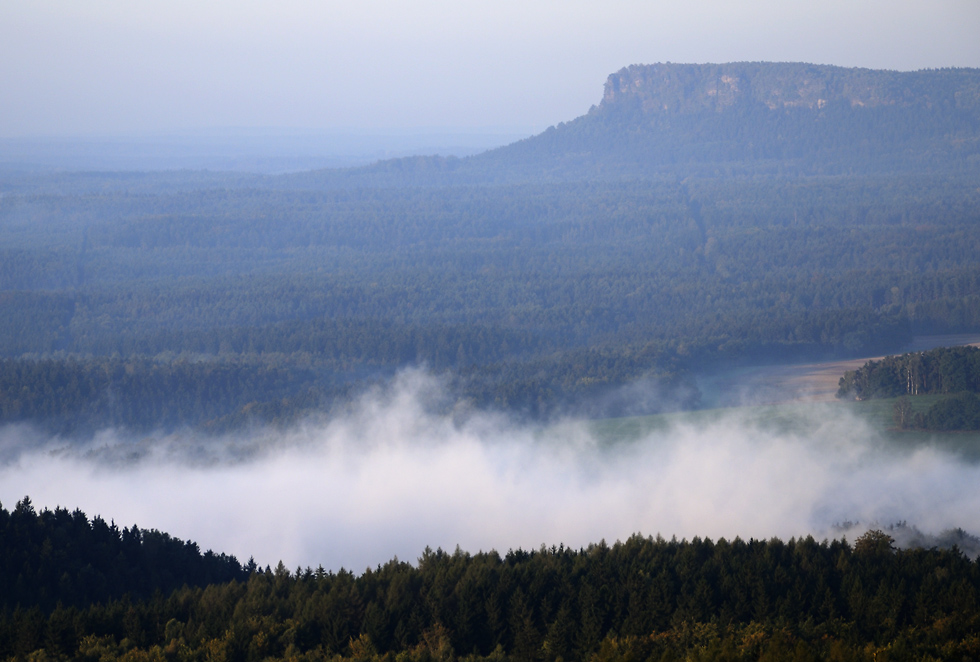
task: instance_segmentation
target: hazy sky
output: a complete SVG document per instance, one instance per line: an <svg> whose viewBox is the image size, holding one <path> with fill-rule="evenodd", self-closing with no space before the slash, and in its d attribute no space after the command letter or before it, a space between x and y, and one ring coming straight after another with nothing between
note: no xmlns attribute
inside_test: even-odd
<svg viewBox="0 0 980 662"><path fill-rule="evenodd" d="M2 0L0 10L0 137L178 131L224 127L272 127L329 130L346 127L415 129L440 126L464 129L543 127L578 116L599 100L606 75L630 63L760 60L795 61L895 69L980 65L980 0L887 1L709 0L670 2L631 0L365 0L359 1L267 0Z"/></svg>

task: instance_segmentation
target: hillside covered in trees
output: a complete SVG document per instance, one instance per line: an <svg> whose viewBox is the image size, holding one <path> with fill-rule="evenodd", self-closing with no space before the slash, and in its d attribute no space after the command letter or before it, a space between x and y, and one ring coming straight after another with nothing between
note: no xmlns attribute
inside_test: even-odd
<svg viewBox="0 0 980 662"><path fill-rule="evenodd" d="M69 511L63 508L37 511L26 496L9 512L0 505L0 609L36 608L46 613L61 607L85 608L90 605L123 598L144 599L185 586L203 586L235 580L242 581L255 569L253 564L243 568L235 558L209 551L202 554L196 544L182 541L157 530L142 530L135 526L121 528L98 517L90 519L80 510Z"/></svg>
<svg viewBox="0 0 980 662"><path fill-rule="evenodd" d="M414 566L396 559L358 575L342 570L241 567L235 560L136 526L122 530L77 511L35 512L26 498L11 513L0 508L3 549L0 654L4 659L163 660L221 660L251 662L266 660L578 660L685 659L692 654L703 660L816 659L866 660L963 659L980 654L980 565L957 550L895 549L888 532L872 530L850 544L844 540L668 540L636 536L609 546L603 542L578 550L560 547L475 554L427 550Z"/></svg>
<svg viewBox="0 0 980 662"><path fill-rule="evenodd" d="M882 71L796 63L739 63L719 64L676 64L632 65L612 74L606 82L602 101L585 116L500 151L503 158L510 154L555 170L634 175L639 172L692 176L746 174L829 174L914 171L961 172L974 170L980 150L980 70L952 69L910 72Z"/></svg>
<svg viewBox="0 0 980 662"><path fill-rule="evenodd" d="M63 433L116 425L142 430L197 426L221 430L257 421L289 422L416 364L444 375L458 400L533 416L638 414L609 395L639 379L676 395L658 409L697 407L697 376L724 365L894 352L916 334L980 330L980 189L978 71L951 70L898 73L791 64L633 66L611 76L601 103L585 115L522 142L466 159L389 160L364 168L272 176L199 172L88 173L0 170L0 422L32 422Z"/></svg>
<svg viewBox="0 0 980 662"><path fill-rule="evenodd" d="M980 70L965 68L900 72L797 63L740 62L719 64L677 64L630 65L608 76L601 101L582 116L551 127L541 134L467 159L416 157L378 163L373 167L337 172L322 171L294 177L291 181L333 186L368 185L462 185L524 181L615 180L642 178L814 176L909 172L955 174L976 172L980 150Z"/></svg>

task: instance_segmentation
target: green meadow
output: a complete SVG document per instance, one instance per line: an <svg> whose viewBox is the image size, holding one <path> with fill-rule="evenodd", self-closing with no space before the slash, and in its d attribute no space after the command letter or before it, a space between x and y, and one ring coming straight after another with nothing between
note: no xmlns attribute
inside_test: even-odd
<svg viewBox="0 0 980 662"><path fill-rule="evenodd" d="M845 434L852 429L856 439L871 437L876 441L907 450L923 447L934 447L960 455L971 461L980 461L980 432L943 432L899 429L894 425L893 412L897 398L860 401L806 402L716 408L642 416L603 419L589 422L589 430L603 443L616 444L638 440L652 434L665 433L681 427L701 429L716 426L730 426L781 434L792 434L804 437L815 432L825 425L833 425L837 434ZM925 412L944 396L938 395L923 395L911 398L914 413Z"/></svg>

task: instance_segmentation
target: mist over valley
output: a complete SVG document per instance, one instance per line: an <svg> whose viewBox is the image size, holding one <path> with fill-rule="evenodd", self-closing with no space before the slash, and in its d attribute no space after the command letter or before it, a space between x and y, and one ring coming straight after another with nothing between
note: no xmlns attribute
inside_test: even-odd
<svg viewBox="0 0 980 662"><path fill-rule="evenodd" d="M924 538L904 537L903 543L921 545L950 530L980 531L975 490L980 464L976 435L950 443L901 443L861 412L826 404L736 409L599 421L567 420L533 424L478 410L448 415L431 410L433 401L445 396L438 379L421 372L401 372L392 384L360 396L345 413L306 421L288 429L262 428L216 436L190 431L141 437L106 429L87 441L47 437L18 425L3 428L2 504L13 504L27 493L37 507L69 504L119 523L148 525L244 559L254 556L260 564L363 570L394 557L415 560L427 546L451 550L532 549L561 543L578 548L600 540L623 540L635 533L684 538L855 537L870 527L903 524L920 529ZM956 541L972 556L980 555L980 544L968 537Z"/></svg>
<svg viewBox="0 0 980 662"><path fill-rule="evenodd" d="M65 659L388 659L670 659L696 649L745 660L792 649L816 659L881 650L968 656L975 650L980 584L980 230L980 69L956 68L902 72L792 63L631 65L609 76L601 99L580 116L514 142L483 135L424 154L404 140L379 155L366 139L345 156L306 139L150 142L102 146L0 140L0 526L5 527L0 655L18 660L41 649Z"/></svg>

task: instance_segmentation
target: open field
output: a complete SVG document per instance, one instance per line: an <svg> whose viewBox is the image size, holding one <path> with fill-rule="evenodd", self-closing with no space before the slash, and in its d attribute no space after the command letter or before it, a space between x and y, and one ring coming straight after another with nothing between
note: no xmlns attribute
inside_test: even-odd
<svg viewBox="0 0 980 662"><path fill-rule="evenodd" d="M714 375L702 381L705 407L700 410L647 416L611 419L593 422L592 429L599 438L612 443L636 439L678 426L708 427L725 421L762 430L805 435L822 421L851 419L867 425L884 443L908 450L931 447L954 453L972 462L980 462L980 432L936 432L895 429L893 419L894 399L879 399L864 401L840 401L835 398L839 380L847 370L856 370L868 361L884 358L880 356L802 364L756 366L744 367ZM918 336L900 353L929 350L937 347L966 345L980 346L980 336L974 334ZM924 395L912 398L914 412L924 412L943 396Z"/></svg>
<svg viewBox="0 0 980 662"><path fill-rule="evenodd" d="M765 432L806 437L821 425L833 422L861 437L868 437L899 450L909 451L927 447L952 453L967 461L980 463L980 432L938 432L895 429L892 416L895 399L878 399L865 401L793 402L774 404L719 408L637 417L610 419L592 422L590 428L599 440L612 444L633 441L681 427L700 429L716 426L749 429ZM943 396L925 395L912 398L914 411L925 411ZM846 421L853 421L854 425L847 428Z"/></svg>
<svg viewBox="0 0 980 662"><path fill-rule="evenodd" d="M728 371L699 380L704 395L703 402L709 408L801 402L834 402L839 380L846 371L857 369L870 360L880 360L881 356L801 364L787 364L744 367ZM980 346L980 335L973 334L919 336L895 354L945 347L966 345Z"/></svg>

